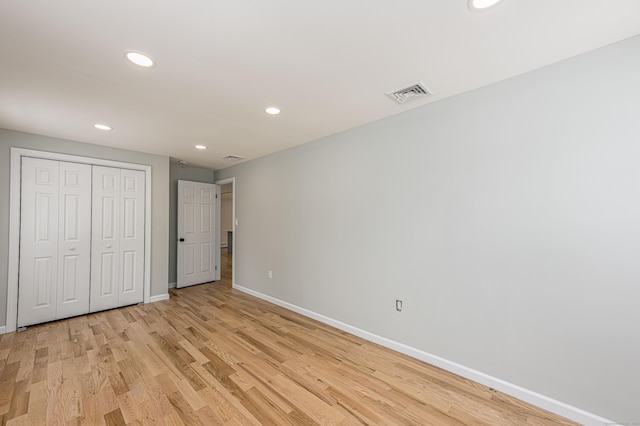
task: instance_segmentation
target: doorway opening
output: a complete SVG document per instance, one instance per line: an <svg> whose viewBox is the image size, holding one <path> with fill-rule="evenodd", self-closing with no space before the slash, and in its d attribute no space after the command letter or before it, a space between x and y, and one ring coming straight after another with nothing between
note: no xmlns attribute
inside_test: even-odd
<svg viewBox="0 0 640 426"><path fill-rule="evenodd" d="M221 265L220 284L231 289L235 283L236 247L236 229L235 196L235 178L233 177L214 182L221 187L220 219L220 257Z"/></svg>

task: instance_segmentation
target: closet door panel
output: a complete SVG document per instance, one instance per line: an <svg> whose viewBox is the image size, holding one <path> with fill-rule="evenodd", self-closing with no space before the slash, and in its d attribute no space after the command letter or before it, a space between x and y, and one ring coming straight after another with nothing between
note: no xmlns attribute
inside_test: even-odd
<svg viewBox="0 0 640 426"><path fill-rule="evenodd" d="M24 157L22 163L20 245L20 255L17 327L50 321L56 319L56 294L58 275L58 203L59 163L55 161Z"/></svg>
<svg viewBox="0 0 640 426"><path fill-rule="evenodd" d="M121 306L143 302L144 294L144 262L145 200L145 173L140 171L121 169L121 212L120 247L121 251L120 260L121 268L119 294L119 305Z"/></svg>
<svg viewBox="0 0 640 426"><path fill-rule="evenodd" d="M91 165L83 164L60 162L60 186L59 257L58 272L57 317L61 318L84 314L89 312L90 265L91 217Z"/></svg>
<svg viewBox="0 0 640 426"><path fill-rule="evenodd" d="M113 308L118 306L118 294L120 271L119 257L120 251L119 231L120 225L120 169L100 166L92 166L93 182L92 187L91 268L90 307L91 312Z"/></svg>

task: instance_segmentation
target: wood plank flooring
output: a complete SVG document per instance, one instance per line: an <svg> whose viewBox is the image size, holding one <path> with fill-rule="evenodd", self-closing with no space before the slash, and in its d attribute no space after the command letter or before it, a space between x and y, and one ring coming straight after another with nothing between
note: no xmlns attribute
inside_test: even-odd
<svg viewBox="0 0 640 426"><path fill-rule="evenodd" d="M568 425L573 423L493 390L325 325L231 289L228 274L223 281L171 291L171 300L118 309L30 327L25 332L2 335L0 342L0 423L10 425L78 424L253 425L373 424L390 425ZM229 267L231 256L225 256Z"/></svg>

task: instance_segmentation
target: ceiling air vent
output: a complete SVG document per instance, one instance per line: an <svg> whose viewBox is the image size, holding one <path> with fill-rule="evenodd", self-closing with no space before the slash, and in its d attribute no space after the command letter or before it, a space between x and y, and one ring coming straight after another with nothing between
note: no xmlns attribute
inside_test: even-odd
<svg viewBox="0 0 640 426"><path fill-rule="evenodd" d="M227 155L222 158L223 159L229 161L238 161L243 159L245 157L243 157L236 155Z"/></svg>
<svg viewBox="0 0 640 426"><path fill-rule="evenodd" d="M407 101L431 95L431 93L421 82L415 84L405 88L390 92L386 93L389 97L399 104L403 104Z"/></svg>

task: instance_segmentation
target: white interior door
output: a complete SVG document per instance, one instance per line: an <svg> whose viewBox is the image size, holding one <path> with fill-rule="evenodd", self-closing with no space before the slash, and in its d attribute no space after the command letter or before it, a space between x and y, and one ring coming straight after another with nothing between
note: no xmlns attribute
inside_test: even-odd
<svg viewBox="0 0 640 426"><path fill-rule="evenodd" d="M109 167L93 166L92 217L91 291L90 306L92 312L143 302L144 267L144 221L145 177L144 172Z"/></svg>
<svg viewBox="0 0 640 426"><path fill-rule="evenodd" d="M177 259L177 288L214 281L220 279L220 254L219 207L220 189L219 185L178 180L178 221L177 232L178 236Z"/></svg>
<svg viewBox="0 0 640 426"><path fill-rule="evenodd" d="M20 265L17 326L24 326L87 313L89 308L90 247L91 183L90 166L86 165L25 157L22 161L20 244Z"/></svg>

